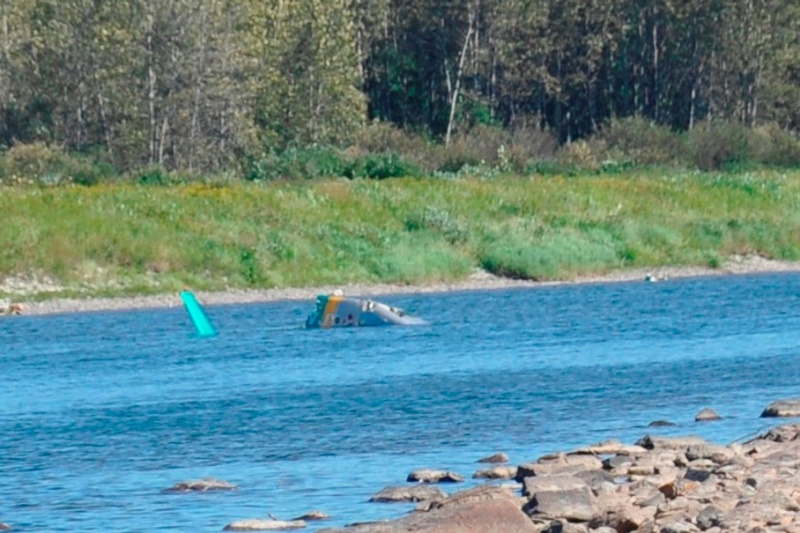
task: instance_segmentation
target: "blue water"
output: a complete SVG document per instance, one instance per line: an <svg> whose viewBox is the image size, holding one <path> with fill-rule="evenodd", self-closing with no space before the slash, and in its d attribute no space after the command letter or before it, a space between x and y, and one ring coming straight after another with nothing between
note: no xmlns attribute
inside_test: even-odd
<svg viewBox="0 0 800 533"><path fill-rule="evenodd" d="M314 302L293 302L205 307L220 336L198 339L183 308L0 319L0 519L24 531L219 531L230 521L269 515L288 520L316 508L332 515L332 520L308 529L401 516L410 505L367 503L370 496L388 485L403 485L408 472L423 467L450 469L469 477L479 468L476 459L504 450L516 465L544 454L614 438L631 443L646 434L694 434L722 444L744 439L779 422L758 417L770 401L800 394L800 275L788 274L673 280L658 284L626 283L438 294L389 296L382 299L429 320L429 326L312 331L299 328ZM161 494L176 482L202 477L218 477L241 487L230 493ZM693 415L708 405L725 417L721 422L697 424ZM647 428L657 418L678 423L675 428Z"/></svg>

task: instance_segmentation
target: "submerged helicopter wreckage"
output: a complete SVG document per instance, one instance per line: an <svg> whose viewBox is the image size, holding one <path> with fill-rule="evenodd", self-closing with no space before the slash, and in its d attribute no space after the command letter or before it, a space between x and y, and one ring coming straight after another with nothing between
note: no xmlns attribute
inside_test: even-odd
<svg viewBox="0 0 800 533"><path fill-rule="evenodd" d="M369 326L404 325L422 325L427 323L423 320L407 314L403 309L371 300L344 296L338 291L332 294L321 294L317 296L315 310L306 318L305 328L319 328Z"/></svg>

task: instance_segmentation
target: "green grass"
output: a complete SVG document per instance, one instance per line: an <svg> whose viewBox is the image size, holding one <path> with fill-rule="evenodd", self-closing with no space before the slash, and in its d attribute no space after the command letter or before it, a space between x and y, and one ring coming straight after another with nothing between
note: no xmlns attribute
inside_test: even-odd
<svg viewBox="0 0 800 533"><path fill-rule="evenodd" d="M7 187L0 189L0 278L25 275L48 276L65 287L63 294L106 295L177 291L187 286L197 289L296 287L353 282L390 282L412 284L460 279L478 267L509 277L548 280L570 279L583 274L599 274L623 268L690 265L718 266L732 254L757 254L776 259L800 259L800 172L763 171L734 173L662 172L652 170L609 176L501 176L496 178L351 180L313 180L300 183L237 183L222 185L193 184L156 187L130 184L46 187Z"/></svg>

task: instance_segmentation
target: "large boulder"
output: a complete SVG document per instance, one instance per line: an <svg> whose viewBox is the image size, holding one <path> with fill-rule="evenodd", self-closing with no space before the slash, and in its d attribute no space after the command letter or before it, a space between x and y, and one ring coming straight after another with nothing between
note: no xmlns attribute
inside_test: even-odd
<svg viewBox="0 0 800 533"><path fill-rule="evenodd" d="M417 511L430 511L450 507L461 506L494 499L506 499L519 504L520 508L522 503L511 487L505 486L483 485L454 493L450 496L443 499L432 500L424 502L417 507Z"/></svg>
<svg viewBox="0 0 800 533"><path fill-rule="evenodd" d="M530 500L523 509L531 517L541 516L556 519L562 518L572 522L588 522L599 512L593 501L593 495L588 487L561 490L542 490L534 492Z"/></svg>
<svg viewBox="0 0 800 533"><path fill-rule="evenodd" d="M342 529L322 529L317 533L491 533L535 533L539 531L533 523L520 509L519 505L509 499L499 498L442 508L431 512L415 513L393 521L377 522L348 526Z"/></svg>
<svg viewBox="0 0 800 533"><path fill-rule="evenodd" d="M768 405L761 414L761 417L800 417L800 398L778 400Z"/></svg>

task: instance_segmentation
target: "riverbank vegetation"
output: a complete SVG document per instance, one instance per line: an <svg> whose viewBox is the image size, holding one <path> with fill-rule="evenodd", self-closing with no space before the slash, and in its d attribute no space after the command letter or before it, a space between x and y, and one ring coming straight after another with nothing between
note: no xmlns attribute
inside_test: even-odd
<svg viewBox="0 0 800 533"><path fill-rule="evenodd" d="M279 287L360 281L421 282L459 278L479 267L511 278L554 279L621 268L663 265L719 265L730 254L759 254L778 259L798 258L797 195L800 164L800 8L795 0L642 3L634 0L545 0L533 3L519 0L392 1L298 0L293 2L204 0L192 3L158 0L82 1L34 0L4 4L0 15L0 279L44 278L65 293L172 291L177 288Z"/></svg>
<svg viewBox="0 0 800 533"><path fill-rule="evenodd" d="M423 283L463 278L478 267L509 277L551 280L628 268L664 265L699 265L717 267L731 254L758 254L776 259L800 259L800 172L768 170L720 173L693 171L633 170L619 173L572 176L561 175L463 174L447 178L323 179L300 182L198 182L167 186L122 183L79 186L5 188L0 196L3 223L0 227L0 271L5 276L39 276L62 288L56 295L105 295L176 291L185 286L212 291L236 287L294 287L353 282Z"/></svg>

